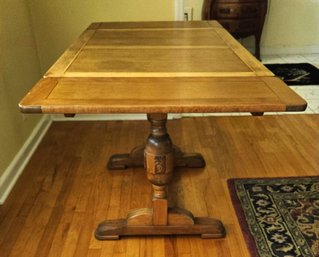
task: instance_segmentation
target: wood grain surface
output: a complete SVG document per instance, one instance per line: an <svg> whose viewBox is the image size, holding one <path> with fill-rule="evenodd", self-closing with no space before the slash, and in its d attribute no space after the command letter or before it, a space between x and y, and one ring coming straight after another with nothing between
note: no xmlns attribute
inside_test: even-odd
<svg viewBox="0 0 319 257"><path fill-rule="evenodd" d="M20 103L20 108L24 112L63 113L114 113L125 112L133 113L202 112L247 111L255 112L297 110L303 110L306 106L305 101L297 96L284 84L273 78L267 80L274 75L245 49L225 30L215 21L195 21L193 22L171 22L93 23L84 31L77 41L72 44Z"/></svg>
<svg viewBox="0 0 319 257"><path fill-rule="evenodd" d="M254 112L298 110L303 110L307 104L302 99L277 78L272 77L264 78L260 77L242 78L186 78L179 78L64 78L58 79L54 78L44 79L36 85L33 90L21 103L23 112L66 113L151 113L161 112L165 113L202 112Z"/></svg>
<svg viewBox="0 0 319 257"><path fill-rule="evenodd" d="M250 257L227 189L227 178L306 176L319 176L319 115L281 115L277 116L248 117L241 116L186 119L168 121L168 131L176 144L180 145L183 150L191 152L202 152L206 161L206 167L201 169L176 168L174 178L170 185L170 204L192 209L193 215L215 217L223 220L227 231L227 237L219 240L202 239L197 236L183 236L129 237L116 241L99 241L94 238L93 230L102 219L112 219L125 218L128 210L136 208L153 206L151 196L152 189L143 169L128 169L124 171L107 171L105 167L107 158L114 153L127 151L137 145L142 144L149 132L147 121L81 122L54 122L34 154L4 205L0 206L0 249L1 257L53 257L93 257L146 256L150 257L177 256L189 257L208 256L233 257Z"/></svg>

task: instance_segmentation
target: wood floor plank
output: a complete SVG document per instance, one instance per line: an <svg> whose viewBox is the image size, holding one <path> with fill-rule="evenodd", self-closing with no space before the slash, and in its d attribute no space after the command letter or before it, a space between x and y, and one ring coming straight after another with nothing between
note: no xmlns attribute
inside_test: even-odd
<svg viewBox="0 0 319 257"><path fill-rule="evenodd" d="M94 237L94 230L97 224L104 219L115 218L124 218L130 208L151 207L151 187L145 176L143 169L130 169L123 171L108 171L106 167L107 159L111 154L127 151L137 145L143 144L148 133L149 125L146 121L96 122L55 122L48 131L4 205L0 206L0 257L13 257L70 257L135 256L160 257L177 256L190 257L207 256L248 257L249 254L228 193L227 179L237 177L267 177L310 176L319 175L319 115L281 115L277 116L249 117L250 116L197 118L168 121L168 130L174 143L181 146L183 150L202 153L208 165L203 169L194 169L182 168L175 171L176 177L172 180L169 192L171 206L177 205L191 210L196 215L218 218L224 222L227 232L226 238L217 240L203 240L196 236L140 237L130 237L115 241L97 241Z"/></svg>
<svg viewBox="0 0 319 257"><path fill-rule="evenodd" d="M74 210L68 208L73 205L69 202L69 197L73 189L74 179L68 176L64 180L62 187L56 200L56 202L48 221L44 229L43 234L38 245L36 251L35 256L56 256L64 246L65 240L69 226L69 222L71 221L73 216ZM70 168L69 167L70 173L74 170L76 170L79 163L79 158L72 158L68 157L63 163L69 162ZM50 254L54 252L54 255Z"/></svg>
<svg viewBox="0 0 319 257"><path fill-rule="evenodd" d="M100 257L101 255L101 250L99 249L89 249L88 254L87 256L90 257Z"/></svg>
<svg viewBox="0 0 319 257"><path fill-rule="evenodd" d="M45 232L52 229L51 226L53 226L53 231L59 217L54 217L58 219L52 222L55 224L50 224L51 217L52 215L61 216L61 210L56 204L58 200L61 190L63 190L63 187L65 175L63 173L68 170L68 166L66 165L61 168L62 169L57 169L47 176L42 185L41 191L38 196L27 218L24 226L20 233L13 250L9 256L20 256L23 251L26 255L33 256L35 255L39 245L42 241L41 239ZM48 240L52 239L49 235Z"/></svg>

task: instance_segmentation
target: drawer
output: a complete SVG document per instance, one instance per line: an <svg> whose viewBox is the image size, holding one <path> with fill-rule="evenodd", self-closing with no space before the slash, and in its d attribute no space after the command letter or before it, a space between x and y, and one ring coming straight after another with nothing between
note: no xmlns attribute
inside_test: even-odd
<svg viewBox="0 0 319 257"><path fill-rule="evenodd" d="M220 19L218 20L223 27L231 33L253 33L257 30L258 26L258 21L255 20L257 19L250 19L234 20Z"/></svg>
<svg viewBox="0 0 319 257"><path fill-rule="evenodd" d="M228 3L230 4L216 4L213 9L214 15L213 16L217 18L251 18L260 16L261 9L259 3L254 3L238 4L234 3L232 4Z"/></svg>

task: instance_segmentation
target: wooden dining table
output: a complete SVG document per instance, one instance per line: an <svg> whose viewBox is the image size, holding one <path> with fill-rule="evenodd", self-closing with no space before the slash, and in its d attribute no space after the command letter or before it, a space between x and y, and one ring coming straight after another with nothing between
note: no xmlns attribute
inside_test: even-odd
<svg viewBox="0 0 319 257"><path fill-rule="evenodd" d="M221 221L207 217L196 217L188 210L176 207L169 207L167 189L177 167L198 168L206 167L204 157L199 153L186 153L173 143L166 129L167 113L195 113L246 112L258 115L269 112L303 111L307 106L306 102L257 60L216 21L203 21L181 22L110 22L92 23L73 44L69 47L36 85L30 91L19 104L21 111L25 113L59 113L72 118L75 114L146 113L150 126L150 134L144 143L127 153L111 156L108 165L108 169L122 169L134 167L145 167L147 177L153 188L152 207L131 210L126 217L114 220L107 220L100 223L95 232L96 238L101 240L110 239L117 239L121 236L142 235L190 235L199 234L203 238L220 238L226 235L225 229Z"/></svg>

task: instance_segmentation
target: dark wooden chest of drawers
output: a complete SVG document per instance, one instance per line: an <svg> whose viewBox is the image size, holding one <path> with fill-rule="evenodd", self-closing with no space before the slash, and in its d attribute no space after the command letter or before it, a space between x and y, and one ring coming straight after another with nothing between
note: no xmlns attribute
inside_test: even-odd
<svg viewBox="0 0 319 257"><path fill-rule="evenodd" d="M228 30L235 38L241 38L253 35L255 36L255 54L258 59L260 59L260 41L262 30L264 23L265 17L267 10L267 0L204 0L202 14L202 20L209 20L211 19L218 20L224 28Z"/></svg>

